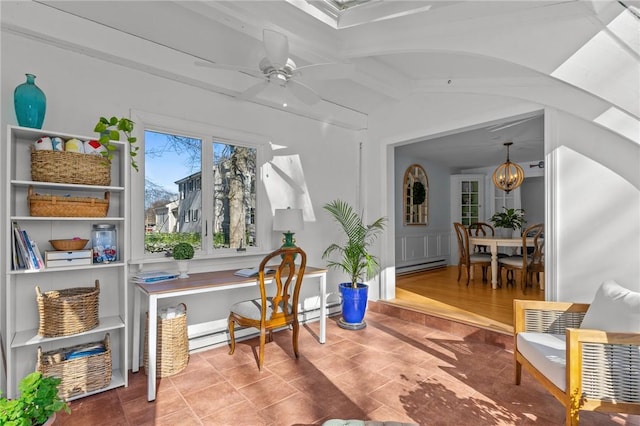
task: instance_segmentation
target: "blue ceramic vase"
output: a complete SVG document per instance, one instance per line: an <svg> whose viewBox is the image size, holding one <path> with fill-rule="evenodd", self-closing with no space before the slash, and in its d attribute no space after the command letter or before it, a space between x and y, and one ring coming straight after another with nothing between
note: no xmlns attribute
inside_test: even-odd
<svg viewBox="0 0 640 426"><path fill-rule="evenodd" d="M15 88L14 95L14 105L18 123L22 127L41 129L44 120L46 109L46 97L42 90L35 84L35 80L36 76L31 74L26 74L26 82L19 85Z"/></svg>

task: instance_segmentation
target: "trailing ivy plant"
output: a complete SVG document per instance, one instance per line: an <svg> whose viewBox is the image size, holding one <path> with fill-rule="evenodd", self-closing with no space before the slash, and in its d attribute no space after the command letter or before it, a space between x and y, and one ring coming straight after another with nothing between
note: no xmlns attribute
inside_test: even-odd
<svg viewBox="0 0 640 426"><path fill-rule="evenodd" d="M132 168L138 171L138 166L135 160L139 147L135 145L137 138L131 135L134 129L134 121L124 117L118 118L114 116L110 118L101 117L95 126L94 131L100 134L99 143L107 149L101 153L109 162L113 159L113 152L117 149L110 141L120 141L120 131L124 134L129 145L129 152L131 159L131 164Z"/></svg>

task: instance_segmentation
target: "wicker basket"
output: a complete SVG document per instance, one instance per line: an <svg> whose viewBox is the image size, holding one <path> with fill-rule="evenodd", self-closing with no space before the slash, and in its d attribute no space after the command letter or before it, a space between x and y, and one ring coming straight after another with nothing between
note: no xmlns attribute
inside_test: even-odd
<svg viewBox="0 0 640 426"><path fill-rule="evenodd" d="M40 372L47 377L51 376L60 378L61 382L58 388L60 397L66 398L104 388L110 384L112 373L112 360L109 334L107 333L103 341L57 349L43 353L41 347L38 348L36 370ZM71 352L89 348L101 343L104 345L105 351L99 353L66 360L66 354Z"/></svg>
<svg viewBox="0 0 640 426"><path fill-rule="evenodd" d="M187 367L189 359L189 350L188 346L186 305L181 302L184 312L171 319L162 319L158 317L157 329L156 360L156 377L167 377L179 373ZM148 358L148 312L145 330L144 362L145 372L147 372L149 367Z"/></svg>
<svg viewBox="0 0 640 426"><path fill-rule="evenodd" d="M85 239L59 239L55 240L49 240L49 242L54 249L58 251L72 251L81 250L85 247L89 240Z"/></svg>
<svg viewBox="0 0 640 426"><path fill-rule="evenodd" d="M63 151L55 151L37 150L31 147L31 175L33 181L94 185L109 186L111 182L111 167L109 161L101 155L96 155Z"/></svg>
<svg viewBox="0 0 640 426"><path fill-rule="evenodd" d="M28 197L30 216L49 217L106 217L109 207L110 192L105 192L105 198L101 199L88 197L70 197L46 195L35 194L31 185L28 190Z"/></svg>
<svg viewBox="0 0 640 426"><path fill-rule="evenodd" d="M100 287L99 280L95 280L95 287L71 288L41 293L40 288L36 287L37 300L39 315L39 327L38 334L44 337L55 337L71 335L91 330L99 325L99 299Z"/></svg>

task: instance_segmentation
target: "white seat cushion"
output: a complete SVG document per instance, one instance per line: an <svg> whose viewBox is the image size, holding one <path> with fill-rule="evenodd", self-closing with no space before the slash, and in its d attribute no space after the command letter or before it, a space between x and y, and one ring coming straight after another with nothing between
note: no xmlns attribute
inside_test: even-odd
<svg viewBox="0 0 640 426"><path fill-rule="evenodd" d="M510 256L501 258L499 259L499 263L509 265L515 267L522 267L523 261L523 257L519 255L513 255L515 256ZM529 257L528 259L528 263L531 263L531 259Z"/></svg>
<svg viewBox="0 0 640 426"><path fill-rule="evenodd" d="M539 371L560 389L565 392L566 384L566 340L565 335L561 335L545 333L527 332L517 333L517 350Z"/></svg>
<svg viewBox="0 0 640 426"><path fill-rule="evenodd" d="M470 256L470 260L472 263L483 262L490 262L492 257L488 254L479 254L475 253L477 254L471 254Z"/></svg>
<svg viewBox="0 0 640 426"><path fill-rule="evenodd" d="M620 285L611 279L601 284L583 319L580 328L585 329L593 329L611 332L640 332L640 293L632 291Z"/></svg>

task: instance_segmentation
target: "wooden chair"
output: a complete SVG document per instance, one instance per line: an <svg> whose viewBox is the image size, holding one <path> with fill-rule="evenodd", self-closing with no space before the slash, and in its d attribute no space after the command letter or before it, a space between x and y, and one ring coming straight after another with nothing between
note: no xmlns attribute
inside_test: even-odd
<svg viewBox="0 0 640 426"><path fill-rule="evenodd" d="M260 298L236 303L231 307L228 319L228 326L230 338L230 350L229 354L233 354L235 350L234 328L236 323L243 327L253 327L260 330L260 340L258 365L260 371L264 362L264 349L266 341L266 333L269 332L269 341L272 341L272 333L274 329L292 325L293 331L292 343L295 355L298 359L298 336L299 332L298 313L298 302L300 289L306 265L306 254L302 249L295 247L293 248L281 248L267 255L261 262L259 267L258 282L260 290ZM274 269L275 273L267 278L265 274L265 269ZM275 258L281 262L276 266L266 265ZM272 278L274 282L270 288L272 295L268 295L269 291L266 285Z"/></svg>
<svg viewBox="0 0 640 426"><path fill-rule="evenodd" d="M487 267L491 265L491 257L489 254L475 253L471 254L469 250L469 238L468 231L462 223L454 222L454 226L458 243L459 252L458 271L458 276L457 280L460 281L462 268L464 265L467 275L466 285L469 285L471 274L471 268L475 265L479 265L483 267ZM483 275L483 281L486 281L486 277Z"/></svg>
<svg viewBox="0 0 640 426"><path fill-rule="evenodd" d="M486 223L482 222L471 223L467 228L470 236L495 236L495 229L490 225ZM483 245L475 245L474 249L474 253L479 254L490 254L490 247ZM486 281L487 271L489 269L486 265L482 267L483 278L483 282Z"/></svg>
<svg viewBox="0 0 640 426"><path fill-rule="evenodd" d="M537 277L539 273L544 272L544 240L541 238L544 231L544 224L536 224L530 226L523 231L522 238L521 254L499 258L498 261L499 264L498 275L500 281L503 268L507 270L507 285L515 283L514 272L519 270L521 273L522 288L524 292L528 286L532 286L534 272ZM527 238L533 238L533 244L528 246L527 242Z"/></svg>
<svg viewBox="0 0 640 426"><path fill-rule="evenodd" d="M514 332L515 384L520 386L522 366L565 407L565 425L578 425L580 410L640 414L640 332L630 332L633 325L637 328L640 323L639 318L628 320L633 314L621 314L617 317L623 326L613 326L613 331L587 324L585 314L597 304L596 299L591 305L566 302L554 302L523 300L514 300ZM626 310L640 312L639 305ZM591 317L604 317L598 313ZM622 299L618 298L612 302L617 303ZM584 324L588 328L580 328Z"/></svg>

